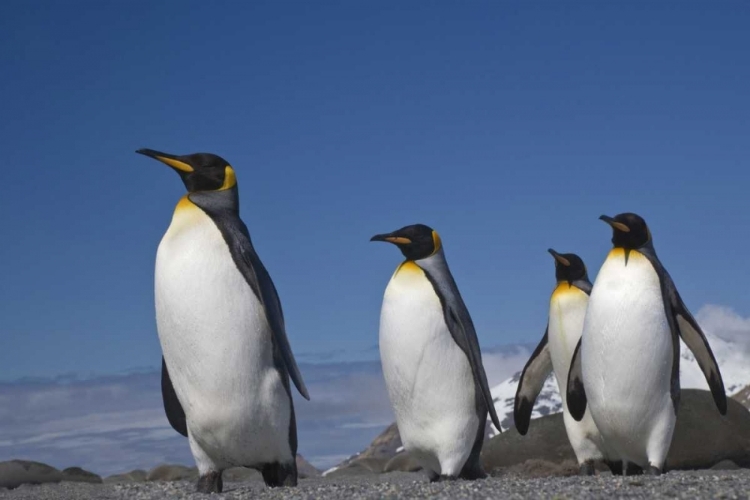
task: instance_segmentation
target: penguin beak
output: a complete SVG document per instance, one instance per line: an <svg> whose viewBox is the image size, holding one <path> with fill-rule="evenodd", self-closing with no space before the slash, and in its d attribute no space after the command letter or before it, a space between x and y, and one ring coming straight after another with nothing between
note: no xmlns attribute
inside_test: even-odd
<svg viewBox="0 0 750 500"><path fill-rule="evenodd" d="M623 223L615 221L615 219L606 215L602 215L599 219L607 223L614 229L618 230L625 233L630 232L630 228Z"/></svg>
<svg viewBox="0 0 750 500"><path fill-rule="evenodd" d="M406 244L410 244L412 241L408 238L396 236L391 233L386 234L379 234L372 237L369 241L380 241L389 242L398 245Z"/></svg>
<svg viewBox="0 0 750 500"><path fill-rule="evenodd" d="M182 173L190 173L194 171L193 167L181 160L180 160L178 156L145 148L136 151L136 153L144 155L155 159L165 164Z"/></svg>
<svg viewBox="0 0 750 500"><path fill-rule="evenodd" d="M570 261L558 253L554 250L550 248L548 251L555 259L556 261L565 266L568 267L570 266Z"/></svg>

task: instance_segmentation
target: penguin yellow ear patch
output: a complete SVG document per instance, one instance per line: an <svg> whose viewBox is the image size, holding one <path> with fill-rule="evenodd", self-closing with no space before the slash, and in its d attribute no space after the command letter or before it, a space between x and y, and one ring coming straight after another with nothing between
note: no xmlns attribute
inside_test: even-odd
<svg viewBox="0 0 750 500"><path fill-rule="evenodd" d="M432 236L434 247L432 254L436 253L441 249L442 245L441 239L438 233L434 230L432 232Z"/></svg>
<svg viewBox="0 0 750 500"><path fill-rule="evenodd" d="M234 170L231 166L227 165L225 168L225 177L223 185L218 190L225 190L230 189L236 185L236 178Z"/></svg>

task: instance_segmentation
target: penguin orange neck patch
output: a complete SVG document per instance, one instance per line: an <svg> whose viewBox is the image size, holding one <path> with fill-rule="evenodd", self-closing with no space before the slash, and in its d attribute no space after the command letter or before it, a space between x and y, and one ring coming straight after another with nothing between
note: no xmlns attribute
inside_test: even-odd
<svg viewBox="0 0 750 500"><path fill-rule="evenodd" d="M179 200L175 208L175 212L184 210L189 209L196 208L196 205L190 200L188 195L186 194Z"/></svg>
<svg viewBox="0 0 750 500"><path fill-rule="evenodd" d="M402 273L411 274L423 274L421 267L411 260L406 260L398 267L395 273L397 275Z"/></svg>

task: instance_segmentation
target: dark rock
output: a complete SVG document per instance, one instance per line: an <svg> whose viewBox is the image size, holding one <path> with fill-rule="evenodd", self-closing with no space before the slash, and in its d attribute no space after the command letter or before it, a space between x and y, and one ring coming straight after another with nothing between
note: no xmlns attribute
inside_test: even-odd
<svg viewBox="0 0 750 500"><path fill-rule="evenodd" d="M18 487L23 484L59 483L63 478L63 474L58 469L42 463L22 460L10 460L12 461L0 462L0 487L4 488L13 489Z"/></svg>
<svg viewBox="0 0 750 500"><path fill-rule="evenodd" d="M736 470L740 468L736 463L730 460L723 460L710 468L713 470Z"/></svg>
<svg viewBox="0 0 750 500"><path fill-rule="evenodd" d="M321 471L316 468L306 460L303 456L298 454L296 457L296 463L298 471L298 478L302 479L321 476Z"/></svg>
<svg viewBox="0 0 750 500"><path fill-rule="evenodd" d="M252 481L263 480L261 473L253 469L242 467L235 467L224 470L222 475L223 481L245 482Z"/></svg>
<svg viewBox="0 0 750 500"><path fill-rule="evenodd" d="M351 464L360 460L372 458L384 460L383 465L398 453L398 451L402 446L400 435L396 423L392 423L383 432L374 439L368 447L359 453L348 458L336 466L337 470L346 468Z"/></svg>
<svg viewBox="0 0 750 500"><path fill-rule="evenodd" d="M144 482L146 481L147 473L145 470L138 469L125 473L108 476L102 480L105 484L120 483L133 483Z"/></svg>
<svg viewBox="0 0 750 500"><path fill-rule="evenodd" d="M63 470L62 472L63 476L62 480L69 482L82 482L99 484L103 482L102 478L98 475L78 467L71 467Z"/></svg>
<svg viewBox="0 0 750 500"><path fill-rule="evenodd" d="M539 459L531 459L524 462L507 467L493 470L492 475L494 476L515 475L528 478L561 477L574 476L578 474L579 467L576 460L564 460L561 464Z"/></svg>
<svg viewBox="0 0 750 500"><path fill-rule="evenodd" d="M728 459L743 467L750 467L750 412L736 400L729 398L726 416L721 416L717 409L710 392L701 390L688 389L682 390L681 401L673 441L667 459L666 470L709 468L720 461Z"/></svg>
<svg viewBox="0 0 750 500"><path fill-rule="evenodd" d="M408 452L402 451L389 460L385 465L383 471L386 473L395 471L410 472L415 472L423 469L422 465L410 454Z"/></svg>
<svg viewBox="0 0 750 500"><path fill-rule="evenodd" d="M170 481L193 480L197 480L199 476L198 469L194 467L188 467L180 465L160 465L149 471L145 481Z"/></svg>
<svg viewBox="0 0 750 500"><path fill-rule="evenodd" d="M743 389L734 395L733 394L732 399L736 400L746 408L750 409L750 384Z"/></svg>
<svg viewBox="0 0 750 500"><path fill-rule="evenodd" d="M145 482L147 477L147 472L144 470L138 469L126 473L109 476L103 479L104 484L121 483L134 483Z"/></svg>
<svg viewBox="0 0 750 500"><path fill-rule="evenodd" d="M374 475L378 473L367 467L363 464L355 462L342 467L336 469L326 475L327 478L347 477L351 476Z"/></svg>
<svg viewBox="0 0 750 500"><path fill-rule="evenodd" d="M570 445L564 426L562 413L535 419L531 421L527 435L521 436L514 427L496 436L484 445L481 456L482 465L488 472L496 469L509 467L523 463L529 460L539 460L551 463L559 464L567 460L576 461L574 453Z"/></svg>
<svg viewBox="0 0 750 500"><path fill-rule="evenodd" d="M366 449L359 453L350 457L337 465L334 471L325 473L326 477L333 477L346 475L377 474L383 472L386 463L397 454L402 445L400 436L397 425L393 423L386 428L383 432L376 437Z"/></svg>

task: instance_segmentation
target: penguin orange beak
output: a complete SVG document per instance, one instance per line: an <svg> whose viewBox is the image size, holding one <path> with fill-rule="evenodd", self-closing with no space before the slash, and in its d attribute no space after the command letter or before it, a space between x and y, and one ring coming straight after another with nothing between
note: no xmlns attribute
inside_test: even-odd
<svg viewBox="0 0 750 500"><path fill-rule="evenodd" d="M548 251L555 259L556 261L565 266L568 267L570 266L570 261L564 257L554 250L550 248Z"/></svg>
<svg viewBox="0 0 750 500"><path fill-rule="evenodd" d="M149 149L145 148L136 151L136 153L144 155L155 159L171 167L179 172L186 173L190 173L194 171L193 167L181 160L180 160L178 156Z"/></svg>
<svg viewBox="0 0 750 500"><path fill-rule="evenodd" d="M412 243L411 239L403 237L395 236L391 233L386 234L379 234L372 237L369 241L383 241L392 243L397 245L408 244Z"/></svg>
<svg viewBox="0 0 750 500"><path fill-rule="evenodd" d="M605 222L615 229L625 233L630 232L630 228L623 223L617 221L613 218L605 215L599 216L599 219Z"/></svg>

